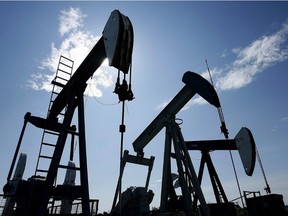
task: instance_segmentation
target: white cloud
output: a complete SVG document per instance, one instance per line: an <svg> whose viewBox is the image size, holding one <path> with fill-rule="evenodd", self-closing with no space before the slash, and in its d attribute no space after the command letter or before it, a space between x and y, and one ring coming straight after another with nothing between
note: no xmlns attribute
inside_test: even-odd
<svg viewBox="0 0 288 216"><path fill-rule="evenodd" d="M226 57L228 52L226 48L225 50L223 50L221 55L220 56L221 58L225 58Z"/></svg>
<svg viewBox="0 0 288 216"><path fill-rule="evenodd" d="M216 90L219 91L237 89L244 87L254 81L256 75L262 72L266 69L278 63L283 61L288 60L288 47L287 43L288 37L288 20L282 25L281 29L273 34L263 36L256 40L250 43L247 47L241 48L237 47L232 49L232 53L236 54L236 59L230 64L226 65L221 68L214 68L210 70ZM183 107L182 111L190 108L191 105L195 105L208 104L202 97L194 98ZM155 108L161 110L171 101L165 101ZM208 72L202 72L201 76L210 81L210 77ZM221 57L225 57L227 53L227 50L224 50Z"/></svg>
<svg viewBox="0 0 288 216"><path fill-rule="evenodd" d="M59 32L62 37L64 34L74 30L77 31L78 28L83 26L83 18L87 17L85 16L87 15L83 14L79 8L72 8L72 7L68 10L62 10L59 19L60 23L59 24Z"/></svg>
<svg viewBox="0 0 288 216"><path fill-rule="evenodd" d="M92 79L90 79L87 83L88 85L86 89L85 94L92 97L100 97L102 96L102 92L98 87L99 85L104 87L108 87L112 85L113 84L112 79L112 75L107 72L101 68L99 68L94 74Z"/></svg>
<svg viewBox="0 0 288 216"><path fill-rule="evenodd" d="M236 60L224 70L220 77L217 78L216 85L217 89L222 90L226 90L237 89L245 86L251 83L254 79L256 75L262 72L269 67L270 67L279 62L284 61L288 59L288 48L287 44L288 32L288 22L285 22L282 27L279 31L273 34L263 36L249 44L246 48L235 48L231 51L236 54Z"/></svg>
<svg viewBox="0 0 288 216"><path fill-rule="evenodd" d="M192 99L186 106L187 106L186 109L190 108L191 105L199 105L208 104L208 102L200 96L196 96L198 97Z"/></svg>
<svg viewBox="0 0 288 216"><path fill-rule="evenodd" d="M28 81L28 85L35 90L42 90L51 91L52 89L51 81L55 77L60 55L64 56L74 61L73 73L77 69L89 52L94 46L100 37L92 34L88 31L82 31L83 23L83 19L87 16L83 14L79 8L70 8L67 10L62 10L59 19L59 31L62 40L59 46L56 46L53 41L51 45L51 50L47 57L40 62L39 68L41 72L31 75L31 79ZM86 95L91 96L101 97L102 95L101 87L107 88L113 84L112 80L112 76L103 69L105 67L100 67L94 74L93 78L87 82L88 86L85 92Z"/></svg>
<svg viewBox="0 0 288 216"><path fill-rule="evenodd" d="M158 104L155 109L155 110L159 111L157 110L162 110L169 104L172 99L168 100L163 100L162 103Z"/></svg>

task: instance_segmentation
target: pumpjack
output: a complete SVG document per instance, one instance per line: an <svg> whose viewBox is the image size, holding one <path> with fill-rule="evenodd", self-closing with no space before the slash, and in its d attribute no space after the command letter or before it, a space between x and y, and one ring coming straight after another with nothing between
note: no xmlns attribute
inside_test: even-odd
<svg viewBox="0 0 288 216"><path fill-rule="evenodd" d="M81 210L79 214L87 216L94 214L97 209L97 202L89 198L86 147L83 94L87 85L87 81L100 66L107 57L110 65L118 69L118 76L115 91L118 95L120 101L133 100L133 94L131 88L131 84L128 85L125 77L128 74L131 63L133 44L133 27L128 17L115 10L111 14L105 26L102 36L75 72L70 78L71 73L67 73L67 69L72 70L73 65L72 61L64 57L59 61L58 71L66 74L66 78L56 76L52 83L56 88L61 90L57 92L53 90L54 98L51 97L48 113L46 118L37 117L27 113L24 118L24 123L7 178L7 183L4 187L4 193L9 199L10 204L8 204L6 209L2 215L42 216L47 215L60 214L71 215L72 200L78 200L78 205ZM22 141L27 123L29 123L44 130L38 161L36 168L35 174L27 180L20 178L10 180ZM60 164L61 159L68 136L72 137L70 159L68 165L64 165ZM73 161L73 143L75 137L78 137L79 155L79 165L77 168ZM54 185L59 169L66 169L66 178L63 185ZM76 108L78 111L78 127L71 125ZM23 173L26 160L22 159L19 166L20 177ZM60 207L55 207L55 202L61 200L66 209L59 212ZM80 172L80 185L75 185L75 171ZM52 155L46 155L43 149L48 147L52 148ZM48 167L44 169L39 166L44 159ZM123 83L120 85L120 70L124 75ZM16 202L16 209L12 208L12 212L8 212L8 206L14 206ZM50 143L53 138L56 143ZM48 141L43 140L49 136Z"/></svg>
<svg viewBox="0 0 288 216"><path fill-rule="evenodd" d="M171 101L161 112L148 126L133 143L134 150L138 156L144 155L144 148L164 127L166 128L164 150L161 197L160 206L160 212L182 212L186 215L223 215L218 212L212 214L211 210L212 206L207 204L201 188L201 183L205 162L207 165L217 204L223 211L224 207L228 215L236 215L235 209L229 203L210 157L209 152L213 150L238 150L240 154L247 175L252 175L255 164L255 143L252 134L248 128L242 128L236 136L235 139L225 140L195 141L185 141L180 128L176 115L188 102L196 93L219 110L221 108L218 96L214 88L209 82L199 75L193 72L188 71L183 76L182 81L186 84ZM189 154L188 150L202 150L202 157L198 177ZM175 186L173 183L175 180L175 174L171 172L171 160L176 159L178 174L176 175L177 183L181 189L181 195L176 195ZM222 120L221 131L227 133L228 131L224 122ZM197 204L199 200L200 204L199 209ZM172 143L174 148L174 153L172 147ZM231 210L227 210L228 206Z"/></svg>
<svg viewBox="0 0 288 216"><path fill-rule="evenodd" d="M217 150L238 150L245 171L248 176L252 176L255 166L256 150L254 138L250 130L243 126L233 140L229 138L219 99L214 87L206 79L194 72L188 71L183 76L182 80L185 85L170 102L136 139L132 144L136 155L131 154L126 150L121 155L120 172L111 211L107 215L143 216L154 215L180 215L195 216L236 215L235 205L229 202L211 159L210 152ZM83 96L88 80L107 57L110 65L118 69L118 76L114 92L118 95L119 101L133 100L134 96L131 87L131 64L133 45L133 27L128 17L115 10L111 14L104 29L102 36L72 76L73 61L62 56L60 58L57 72L66 74L66 78L57 75L52 82L53 86L47 117L43 118L31 115L28 111L24 118L24 123L7 178L7 183L3 189L6 201L2 216L18 215L23 216L74 215L81 215L86 216L97 215L98 205L98 200L90 199L87 165ZM222 140L186 141L181 131L179 120L176 116L180 110L197 94L199 95L218 110L221 123L220 127L226 139ZM160 206L159 211L151 212L150 207L154 194L149 188L149 183L155 157L144 158L144 149L149 143L164 127L166 131L165 136ZM43 134L35 174L26 180L22 179L26 161L26 154L21 153L17 165L14 169L26 127L28 123L44 130ZM127 163L148 166L148 171L145 187L130 187L122 193L121 188L122 177ZM201 187L205 164L206 164L217 204L207 204ZM189 154L190 150L201 151L202 155L199 170L197 174ZM70 136L70 152L68 165L60 164L65 145L68 141ZM77 136L79 144L79 167L74 161L74 144ZM63 184L55 184L58 173L60 169L67 170ZM78 112L78 125L71 125L76 108ZM176 161L177 174L172 173L172 160ZM80 172L80 185L75 184L76 172ZM53 148L52 155L47 155L46 147ZM125 74L121 85L120 81L120 70ZM119 129L122 134L126 131L123 123ZM46 160L46 168L41 168L42 160ZM176 193L176 186L181 188L180 195ZM130 74L130 84L126 80L126 74ZM63 68L70 70L69 74ZM50 140L56 141L53 145ZM14 174L11 180L13 170Z"/></svg>

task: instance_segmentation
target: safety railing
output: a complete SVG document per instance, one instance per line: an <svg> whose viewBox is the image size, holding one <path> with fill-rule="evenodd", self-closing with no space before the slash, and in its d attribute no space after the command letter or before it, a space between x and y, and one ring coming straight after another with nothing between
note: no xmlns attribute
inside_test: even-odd
<svg viewBox="0 0 288 216"><path fill-rule="evenodd" d="M61 214L61 201L54 201L53 204L48 207L48 210L49 214L54 215ZM75 215L82 214L82 204L81 200L75 200L72 204L71 210L71 214L77 214ZM98 214L98 210L99 200L95 199L91 199L89 200L90 210L90 216L93 216Z"/></svg>
<svg viewBox="0 0 288 216"><path fill-rule="evenodd" d="M4 206L6 201L2 194L0 194L0 214L1 216L4 208Z"/></svg>
<svg viewBox="0 0 288 216"><path fill-rule="evenodd" d="M49 216L50 215L60 215L61 213L61 200L59 200L52 202L48 207ZM69 214L78 215L82 215L82 204L81 200L74 200L71 207L71 213ZM98 210L99 200L95 199L90 199L89 203L90 205L90 216L94 216L98 214ZM2 216L4 209L6 201L6 199L3 194L0 194L0 216ZM7 211L5 215L12 215L13 214L12 212L9 214ZM13 207L12 210L13 212Z"/></svg>

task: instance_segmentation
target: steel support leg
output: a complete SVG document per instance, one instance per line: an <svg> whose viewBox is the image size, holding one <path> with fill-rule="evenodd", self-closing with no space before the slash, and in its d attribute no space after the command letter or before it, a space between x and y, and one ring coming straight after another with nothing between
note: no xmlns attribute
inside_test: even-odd
<svg viewBox="0 0 288 216"><path fill-rule="evenodd" d="M85 128L84 107L84 103L83 94L79 94L77 98L78 98L78 117L79 137L79 151L80 171L81 190L82 192L82 211L84 216L90 216L89 195L88 172L87 167L86 143L85 132Z"/></svg>
<svg viewBox="0 0 288 216"><path fill-rule="evenodd" d="M195 192L195 194L198 198L201 204L201 208L205 216L210 216L210 212L205 200L204 196L199 183L197 176L188 151L183 137L179 126L175 121L175 118L173 122L172 120L170 125L172 133L175 152L179 174L179 180L182 191L183 197L187 205L186 209L188 210L186 211L191 211L191 213L187 212L191 215L193 210L192 206L191 193L187 194L190 190L185 182L184 174L183 170L183 164L186 172L186 175L190 178L187 180L192 182L191 183ZM183 172L181 175L180 171L182 171Z"/></svg>
<svg viewBox="0 0 288 216"><path fill-rule="evenodd" d="M7 178L7 183L10 180L15 164L19 151L22 141L26 127L28 122L27 117L28 117L32 114L28 112L28 114L27 112L24 118L24 122L21 132L16 148L14 155L9 171Z"/></svg>
<svg viewBox="0 0 288 216"><path fill-rule="evenodd" d="M161 198L160 207L160 211L166 211L168 207L169 188L169 181L171 178L171 164L170 160L171 148L171 142L172 140L171 133L167 128L166 131L165 144L164 153L164 157L163 168L162 179Z"/></svg>

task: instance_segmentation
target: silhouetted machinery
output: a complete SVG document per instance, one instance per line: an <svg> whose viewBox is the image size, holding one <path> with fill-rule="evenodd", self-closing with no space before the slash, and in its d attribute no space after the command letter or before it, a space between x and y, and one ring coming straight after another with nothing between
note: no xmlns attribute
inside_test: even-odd
<svg viewBox="0 0 288 216"><path fill-rule="evenodd" d="M185 142L178 123L177 122L176 115L196 93L202 96L205 100L218 109L221 109L219 99L215 90L209 82L199 75L193 72L186 72L181 80L186 84L172 100L133 143L134 150L139 156L143 155L143 149L156 135L162 128L166 127L164 158L163 167L162 186L160 208L160 212L175 212L179 211L185 213L185 215L193 215L197 214L206 215L220 215L218 210L216 214L212 214L212 209L216 209L212 205L208 206L205 200L202 190L200 186L202 178L205 162L207 165L218 208L223 209L230 215L235 215L237 210L229 203L212 162L209 152L213 150L239 150L240 155L247 175L252 175L255 163L255 145L253 137L248 128L242 128L234 139L203 141L193 141ZM189 154L188 150L200 150L202 153L201 163L198 176L197 176ZM171 160L176 159L178 173L177 180L182 193L179 197L176 194L173 175L171 171ZM228 132L224 122L222 122L222 131ZM200 201L200 210L198 210L197 202ZM174 153L172 150L172 143L174 148Z"/></svg>
<svg viewBox="0 0 288 216"><path fill-rule="evenodd" d="M130 72L133 44L133 29L129 18L114 10L111 15L103 31L103 35L73 75L65 82L57 81L58 75L52 82L60 91L56 93L53 87L52 96L55 92L55 98L51 98L47 118L40 118L27 113L24 119L24 123L7 178L7 183L3 188L6 198L6 202L2 215L38 216L53 215L82 215L86 216L95 215L98 209L98 200L91 200L89 196L86 149L83 94L87 85L87 81L107 57L110 65L119 70L115 89L120 101L129 101L134 98L131 87L131 69L129 86L126 80L126 75ZM149 183L155 157L144 158L144 149L155 136L164 128L166 129L165 137L160 207L159 211L151 213L155 215L196 215L203 216L228 215L232 216L236 214L235 206L227 198L209 153L216 150L238 150L246 173L250 177L254 170L256 154L255 143L252 134L248 128L243 127L233 139L228 139L228 131L226 127L218 96L213 86L201 76L193 72L188 71L183 76L182 80L185 85L171 101L137 138L132 144L136 155L132 155L126 150L121 158L120 173L110 215L134 215L142 216L151 214L150 205L153 199L154 193L149 188ZM196 93L217 109L221 119L221 130L225 136L226 140L185 141L180 128L176 115ZM35 174L27 180L22 179L26 161L26 154L21 154L12 179L11 178L27 123L31 124L44 130ZM122 193L121 183L126 162L149 167L145 187L130 187ZM216 204L207 204L201 186L205 164L207 165L208 171L216 200ZM202 155L199 170L197 175L189 154L190 150L201 151ZM71 139L70 154L68 165L59 164L69 135ZM73 152L75 137L78 137L79 155L79 167L75 165ZM66 169L64 184L55 184L59 169ZM72 61L64 58L58 62L63 66L72 70L73 65ZM74 113L78 109L78 126L71 125ZM48 147L53 148L52 155L45 155L43 148ZM80 174L80 184L76 185L75 180L77 170ZM42 160L47 160L48 167L43 169L40 165ZM174 159L178 173L172 173L172 163ZM247 199L250 206L257 206L256 201ZM120 70L124 75L123 81L120 85ZM180 196L176 192L176 186L182 190ZM120 132L126 131L123 123L120 127ZM50 143L53 135L55 143ZM58 71L65 72L64 70L58 67ZM44 139L50 135L49 141ZM61 204L57 205L58 200Z"/></svg>
<svg viewBox="0 0 288 216"><path fill-rule="evenodd" d="M52 83L62 90L58 92L53 92L56 98L51 99L49 108L47 118L32 116L30 112L25 115L23 128L17 146L4 189L5 196L9 197L7 207L2 215L21 215L34 216L58 214L72 214L71 210L72 200L79 200L80 214L87 216L98 210L96 205L92 208L95 202L89 198L86 150L83 94L87 85L86 83L93 74L106 58L108 58L110 66L113 66L119 70L115 91L118 96L120 101L131 100L134 98L131 88L131 82L128 86L125 75L128 74L130 68L133 48L133 28L129 18L123 15L117 10L112 12L103 32L103 36L99 40L75 72L70 78L56 77ZM30 123L35 126L44 130L42 142L35 175L27 180L23 180L20 178L14 178L10 180L20 147L27 123ZM60 163L66 141L68 136L72 136L70 159L69 165L61 165ZM73 162L73 139L78 136L79 156L79 168ZM58 169L67 169L64 185L54 185L58 173ZM72 69L71 60L63 58L61 62L62 69L58 67L58 72L66 73L70 76L63 68ZM71 124L76 107L78 111L78 128ZM21 177L25 167L23 156L21 159L19 167ZM80 171L80 185L75 185L75 172ZM62 209L59 213L59 206L54 206L56 200L62 200ZM53 149L51 155L47 155L43 149L48 147ZM44 169L39 167L42 160L46 160L47 167ZM120 85L120 71L124 73L123 83ZM44 140L44 135L45 138L50 136L49 141ZM16 203L16 208L11 207Z"/></svg>

